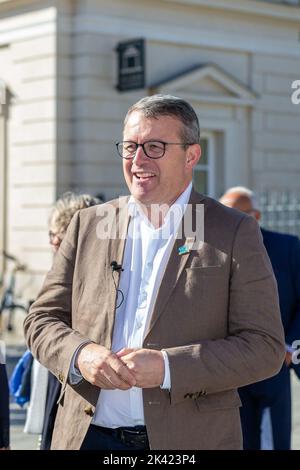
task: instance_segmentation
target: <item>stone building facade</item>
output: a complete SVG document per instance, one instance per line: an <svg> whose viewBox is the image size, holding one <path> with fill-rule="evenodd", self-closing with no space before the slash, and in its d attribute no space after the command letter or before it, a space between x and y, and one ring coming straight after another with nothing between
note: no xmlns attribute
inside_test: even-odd
<svg viewBox="0 0 300 470"><path fill-rule="evenodd" d="M116 153L114 142L121 138L123 117L128 107L140 97L156 92L176 94L190 101L198 113L201 127L204 157L195 172L195 186L202 191L217 198L228 185L247 185L258 191L300 191L300 106L292 103L292 84L300 78L300 7L298 2L271 2L250 0L0 0L0 247L18 256L29 267L21 279L25 296L31 297L35 295L51 262L47 233L47 219L50 207L61 193L69 189L105 195L107 200L126 192L121 169L121 162ZM118 92L116 47L120 42L142 37L145 44L145 89L127 92Z"/></svg>

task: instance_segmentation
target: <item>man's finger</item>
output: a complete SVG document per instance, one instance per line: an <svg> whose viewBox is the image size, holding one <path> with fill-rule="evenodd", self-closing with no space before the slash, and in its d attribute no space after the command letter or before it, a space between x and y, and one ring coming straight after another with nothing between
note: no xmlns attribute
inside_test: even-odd
<svg viewBox="0 0 300 470"><path fill-rule="evenodd" d="M127 383L131 386L133 386L136 384L136 380L134 375L127 367L122 361L122 360L116 357L115 357L110 361L109 365L121 380Z"/></svg>
<svg viewBox="0 0 300 470"><path fill-rule="evenodd" d="M122 348L118 353L117 351L116 356L120 358L131 353L135 351L137 349L131 348Z"/></svg>
<svg viewBox="0 0 300 470"><path fill-rule="evenodd" d="M128 362L126 362L126 365L129 370L133 371L136 366L131 360L128 360Z"/></svg>
<svg viewBox="0 0 300 470"><path fill-rule="evenodd" d="M101 378L97 378L94 385L102 389L111 390L113 390L117 388L113 386L111 382L110 382L103 376L99 377Z"/></svg>
<svg viewBox="0 0 300 470"><path fill-rule="evenodd" d="M131 386L128 382L124 381L120 378L118 374L115 373L113 369L109 368L108 370L103 369L101 372L102 376L111 384L113 388L115 388L123 390L127 390L132 387Z"/></svg>

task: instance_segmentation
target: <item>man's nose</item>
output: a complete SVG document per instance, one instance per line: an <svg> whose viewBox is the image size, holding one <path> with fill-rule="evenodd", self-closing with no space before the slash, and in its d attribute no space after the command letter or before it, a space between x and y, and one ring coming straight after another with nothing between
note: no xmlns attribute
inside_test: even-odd
<svg viewBox="0 0 300 470"><path fill-rule="evenodd" d="M138 164L142 162L143 162L148 159L148 158L145 153L142 146L140 144L137 149L134 156L133 161L134 163Z"/></svg>

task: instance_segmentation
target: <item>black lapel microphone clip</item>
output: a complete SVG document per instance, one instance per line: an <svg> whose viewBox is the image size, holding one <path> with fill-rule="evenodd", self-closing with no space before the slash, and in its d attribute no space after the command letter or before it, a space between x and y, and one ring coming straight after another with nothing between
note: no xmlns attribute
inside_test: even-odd
<svg viewBox="0 0 300 470"><path fill-rule="evenodd" d="M124 271L121 264L118 264L117 261L113 260L110 264L112 270L111 274L113 279L113 281L117 295L116 304L116 309L118 309L122 304L124 300L124 296L123 292L119 289L118 289L116 281L114 276L114 272L116 272L120 273L120 271ZM120 294L121 298L119 302L118 301L118 297Z"/></svg>
<svg viewBox="0 0 300 470"><path fill-rule="evenodd" d="M117 261L113 260L110 264L111 267L113 272L115 271L119 272L120 271L124 271L124 268L123 270L122 265L117 263Z"/></svg>

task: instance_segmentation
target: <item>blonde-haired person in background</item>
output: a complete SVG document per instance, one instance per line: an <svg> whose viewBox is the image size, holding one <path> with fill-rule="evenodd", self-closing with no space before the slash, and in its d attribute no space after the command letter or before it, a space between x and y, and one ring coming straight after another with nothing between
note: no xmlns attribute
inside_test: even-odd
<svg viewBox="0 0 300 470"><path fill-rule="evenodd" d="M59 397L61 387L59 382L54 375L42 366L35 360L33 366L33 377L30 404L24 431L30 433L35 433L42 434L40 449L45 450L50 449L52 435L57 409L57 401ZM78 210L84 209L102 203L103 201L88 194L76 194L72 192L66 192L57 200L50 214L48 225L49 229L49 240L55 254L58 250L61 243L66 233L72 218Z"/></svg>
<svg viewBox="0 0 300 470"><path fill-rule="evenodd" d="M72 218L77 211L83 209L102 203L102 202L99 198L86 194L76 194L72 192L66 192L56 202L50 214L49 221L49 235L50 243L53 247L55 251L57 251L70 223Z"/></svg>

